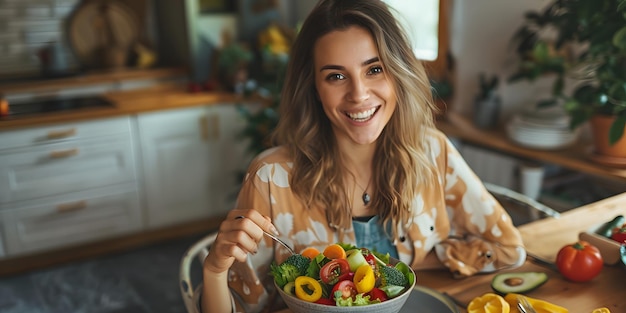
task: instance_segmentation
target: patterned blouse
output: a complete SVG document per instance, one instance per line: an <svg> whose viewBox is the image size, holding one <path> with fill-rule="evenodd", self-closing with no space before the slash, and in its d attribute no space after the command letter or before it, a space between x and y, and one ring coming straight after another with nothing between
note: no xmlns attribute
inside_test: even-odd
<svg viewBox="0 0 626 313"><path fill-rule="evenodd" d="M423 186L413 202L413 218L407 229L399 233L396 249L400 260L412 266L417 266L433 248L440 260L456 277L468 276L480 272L490 272L505 268L520 266L525 259L526 255L520 234L513 225L510 217L497 201L491 196L445 135L437 130L432 130L427 135L430 158L437 168L437 180ZM236 204L238 208L253 208L270 217L284 240L298 252L311 245L322 251L329 244L339 242L356 244L354 229L338 232L329 226L324 208L318 207L307 208L294 195L288 182L293 163L284 147L276 147L263 152L251 162ZM274 259L279 263L287 257L288 252L265 237L261 242L257 253L249 256L246 263L235 262L229 273L229 284L239 312L259 312L266 306L274 287L272 278L269 274L269 265Z"/></svg>

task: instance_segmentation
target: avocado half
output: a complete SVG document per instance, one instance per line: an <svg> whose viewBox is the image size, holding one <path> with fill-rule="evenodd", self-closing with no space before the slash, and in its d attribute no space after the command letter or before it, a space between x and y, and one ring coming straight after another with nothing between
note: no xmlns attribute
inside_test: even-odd
<svg viewBox="0 0 626 313"><path fill-rule="evenodd" d="M518 293L522 294L528 292L537 288L543 284L548 280L548 274L541 272L518 272L516 273L501 273L494 276L491 283L491 288L497 293L501 295L505 295L509 293Z"/></svg>

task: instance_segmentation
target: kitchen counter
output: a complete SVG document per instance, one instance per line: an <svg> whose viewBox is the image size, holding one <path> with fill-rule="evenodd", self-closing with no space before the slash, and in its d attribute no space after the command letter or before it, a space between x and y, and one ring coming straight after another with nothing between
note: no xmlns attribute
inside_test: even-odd
<svg viewBox="0 0 626 313"><path fill-rule="evenodd" d="M126 91L116 91L105 93L104 97L113 102L114 107L89 108L71 111L65 111L36 115L22 116L13 118L9 117L0 118L0 131L47 124L119 116L151 111L173 109L191 106L224 103L232 103L241 99L232 93L224 92L207 92L189 93L185 85L173 83L168 84L160 84L152 87Z"/></svg>

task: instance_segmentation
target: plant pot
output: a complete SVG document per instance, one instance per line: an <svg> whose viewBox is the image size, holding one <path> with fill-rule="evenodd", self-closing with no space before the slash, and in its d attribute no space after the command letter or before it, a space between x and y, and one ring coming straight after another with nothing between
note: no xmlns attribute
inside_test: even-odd
<svg viewBox="0 0 626 313"><path fill-rule="evenodd" d="M594 147L594 153L601 155L626 159L626 133L617 142L612 145L609 142L609 131L612 124L615 119L613 116L597 115L591 118L591 129L593 137Z"/></svg>
<svg viewBox="0 0 626 313"><path fill-rule="evenodd" d="M501 104L500 98L495 94L490 93L488 97L484 99L479 99L475 100L474 107L474 124L478 127L482 129L489 129L494 127L497 125L498 121Z"/></svg>

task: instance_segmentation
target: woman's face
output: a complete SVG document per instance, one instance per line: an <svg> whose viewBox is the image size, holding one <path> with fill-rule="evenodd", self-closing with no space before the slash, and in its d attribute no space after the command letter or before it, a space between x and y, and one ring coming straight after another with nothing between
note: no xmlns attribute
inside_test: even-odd
<svg viewBox="0 0 626 313"><path fill-rule="evenodd" d="M373 39L368 31L360 27L353 26L345 30L331 32L318 39L314 47L314 57L315 85L325 113L331 122L335 136L341 145L364 145L374 143L390 119L396 107L396 96L393 84L386 73L384 66L379 58L378 51Z"/></svg>

